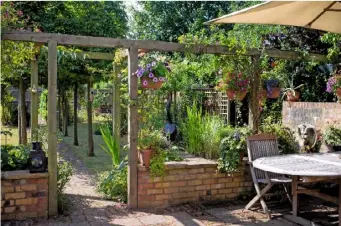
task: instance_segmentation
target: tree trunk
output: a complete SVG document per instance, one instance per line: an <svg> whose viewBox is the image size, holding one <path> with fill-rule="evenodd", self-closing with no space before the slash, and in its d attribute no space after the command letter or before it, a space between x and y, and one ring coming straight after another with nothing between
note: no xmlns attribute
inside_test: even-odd
<svg viewBox="0 0 341 226"><path fill-rule="evenodd" d="M87 87L87 108L88 126L88 144L89 148L88 152L88 156L91 157L95 156L94 150L92 126L92 108L91 91L91 79L89 79Z"/></svg>
<svg viewBox="0 0 341 226"><path fill-rule="evenodd" d="M20 78L19 84L20 102L20 112L21 130L19 136L21 136L21 138L22 144L26 145L27 143L27 128L26 111L25 95L25 91L24 82L22 78Z"/></svg>
<svg viewBox="0 0 341 226"><path fill-rule="evenodd" d="M69 115L68 111L69 109L68 102L66 94L66 90L63 94L63 103L64 107L63 118L64 118L63 120L63 124L64 136L68 136L68 119Z"/></svg>
<svg viewBox="0 0 341 226"><path fill-rule="evenodd" d="M73 144L77 146L79 145L78 142L78 138L77 121L77 114L78 98L77 94L78 90L78 84L75 84L74 89L74 116L73 114L74 120L73 119L74 123L74 140Z"/></svg>
<svg viewBox="0 0 341 226"><path fill-rule="evenodd" d="M58 129L61 133L62 131L62 118L61 116L62 112L61 101L61 97L60 88L58 91L58 101L57 105L59 106L57 106L58 112Z"/></svg>

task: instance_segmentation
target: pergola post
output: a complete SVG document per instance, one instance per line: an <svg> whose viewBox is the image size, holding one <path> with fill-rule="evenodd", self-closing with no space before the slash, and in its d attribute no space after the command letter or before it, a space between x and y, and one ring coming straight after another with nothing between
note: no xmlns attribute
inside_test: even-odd
<svg viewBox="0 0 341 226"><path fill-rule="evenodd" d="M57 121L56 113L57 99L57 41L49 41L48 44L48 162L49 184L49 194L48 207L49 215L52 216L57 214Z"/></svg>
<svg viewBox="0 0 341 226"><path fill-rule="evenodd" d="M251 81L251 85L249 101L249 125L252 129L255 134L259 132L260 118L260 106L259 102L260 98L260 87L261 83L260 72L260 55L254 55L256 56L252 56L252 62L254 70L253 71L253 75Z"/></svg>
<svg viewBox="0 0 341 226"><path fill-rule="evenodd" d="M31 139L32 141L36 141L37 137L36 136L38 125L38 61L35 55L34 57L31 61L31 124L30 122L31 128Z"/></svg>
<svg viewBox="0 0 341 226"><path fill-rule="evenodd" d="M137 78L135 74L138 64L138 48L133 44L128 50L128 77L129 95L128 118L128 141L129 145L128 164L128 208L137 208L137 150L138 128L138 108L137 103L138 97Z"/></svg>
<svg viewBox="0 0 341 226"><path fill-rule="evenodd" d="M120 136L121 118L121 113L120 115L121 110L120 94L120 77L119 75L120 71L120 67L116 66L114 66L114 81L112 95L112 105L113 125L113 136L118 143L118 146L120 146Z"/></svg>

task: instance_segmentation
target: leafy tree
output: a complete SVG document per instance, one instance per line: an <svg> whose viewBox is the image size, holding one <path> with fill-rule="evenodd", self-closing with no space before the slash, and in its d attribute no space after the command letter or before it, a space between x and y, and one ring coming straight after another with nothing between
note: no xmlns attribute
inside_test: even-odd
<svg viewBox="0 0 341 226"><path fill-rule="evenodd" d="M123 38L127 31L127 16L122 2L71 2L18 2L15 4L16 8L31 16L27 23L39 24L39 29L44 32L71 34L77 35L98 36ZM88 89L91 89L91 78L101 78L101 73L94 72L98 67L98 71L107 71L112 65L108 62L96 63L92 61L84 59L71 59L62 57L58 66L58 86L63 97L69 90L73 89L74 101L74 144L78 146L77 131L77 94L80 84L88 84ZM88 107L89 139L89 155L94 155L91 120L92 116L91 100L88 97ZM63 105L66 111L64 115L64 135L67 135L68 99L64 97ZM78 50L104 51L108 51L107 49L93 48L81 48ZM62 51L58 46L59 53L66 52L73 52L77 50L64 48Z"/></svg>
<svg viewBox="0 0 341 226"><path fill-rule="evenodd" d="M20 109L19 114L20 123L18 123L19 131L19 144L27 144L27 133L26 129L27 125L26 118L25 92L28 86L27 82L29 77L31 60L39 51L39 47L37 47L32 43L5 41L1 41L1 54L2 68L1 66L2 73L1 80L2 88L7 88L11 85L19 88L20 103L19 104L18 109ZM1 27L2 31L13 30L35 30L35 24L28 25L28 16L24 14L21 10L16 10L13 3L5 2L1 6L1 21L2 25ZM6 109L5 105L2 106Z"/></svg>
<svg viewBox="0 0 341 226"><path fill-rule="evenodd" d="M137 8L131 9L133 19L131 27L131 37L141 39L159 40L177 42L179 36L191 32L199 31L203 28L208 28L203 23L218 16L231 12L232 2L222 2L212 1L208 2L200 1L170 1L150 2L149 1L136 3L140 6ZM224 28L231 28L231 25L225 25ZM205 29L208 33L209 29Z"/></svg>

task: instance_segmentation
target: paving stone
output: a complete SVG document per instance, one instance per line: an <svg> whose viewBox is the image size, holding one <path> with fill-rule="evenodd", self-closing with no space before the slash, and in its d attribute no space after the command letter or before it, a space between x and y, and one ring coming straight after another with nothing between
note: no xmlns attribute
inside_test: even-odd
<svg viewBox="0 0 341 226"><path fill-rule="evenodd" d="M192 216L185 212L177 212L179 213L175 213L168 215L164 215L165 217L171 225L178 226L205 226L205 224L204 224L197 219L193 218Z"/></svg>
<svg viewBox="0 0 341 226"><path fill-rule="evenodd" d="M124 226L140 226L145 225L141 223L138 219L134 218L122 218L120 219L115 219L109 222L109 224Z"/></svg>
<svg viewBox="0 0 341 226"><path fill-rule="evenodd" d="M163 224L168 223L168 222L167 218L162 215L158 215L152 214L151 215L139 217L137 219L141 221L145 225L152 225Z"/></svg>

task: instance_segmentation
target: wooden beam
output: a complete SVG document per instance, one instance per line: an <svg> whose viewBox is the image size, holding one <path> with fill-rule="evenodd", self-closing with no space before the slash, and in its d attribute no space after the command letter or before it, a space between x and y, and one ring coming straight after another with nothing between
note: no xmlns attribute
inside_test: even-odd
<svg viewBox="0 0 341 226"><path fill-rule="evenodd" d="M87 59L102 60L107 60L112 61L114 57L114 54L110 53L100 52L76 52L77 56L78 57L83 59Z"/></svg>
<svg viewBox="0 0 341 226"><path fill-rule="evenodd" d="M339 198L330 196L326 194L324 194L318 191L309 189L298 189L297 192L297 194L306 194L314 197L319 198L326 201L336 204L340 203L339 202Z"/></svg>
<svg viewBox="0 0 341 226"><path fill-rule="evenodd" d="M49 41L48 44L48 162L49 184L49 199L48 203L49 211L49 215L52 216L57 214L57 122L56 124L57 117L56 113L57 99L57 41Z"/></svg>
<svg viewBox="0 0 341 226"><path fill-rule="evenodd" d="M137 106L138 95L137 78L135 74L134 74L137 69L138 65L138 48L134 45L129 48L128 57L128 77L129 95L128 118L128 142L129 146L128 161L128 208L137 208L137 151L138 129L138 104Z"/></svg>
<svg viewBox="0 0 341 226"><path fill-rule="evenodd" d="M112 38L71 35L63 34L46 33L24 32L5 32L2 36L2 40L25 41L41 43L46 43L50 40L57 41L61 45L71 45L87 47L119 48L124 48L128 49L133 45L139 49L172 52L182 52L201 53L231 55L235 55L237 54L235 50L231 50L226 46L195 44L184 44L160 41L146 40L132 40ZM263 52L270 57L285 59L301 59L302 57L301 53L290 51L282 51L275 49L267 49ZM325 55L310 53L307 58L319 61L325 61L326 57ZM242 55L248 56L261 55L261 50L257 49L249 49Z"/></svg>
<svg viewBox="0 0 341 226"><path fill-rule="evenodd" d="M35 56L35 58L32 60L31 61L31 124L30 122L31 129L31 140L33 141L37 141L37 136L36 136L38 125L38 61Z"/></svg>

